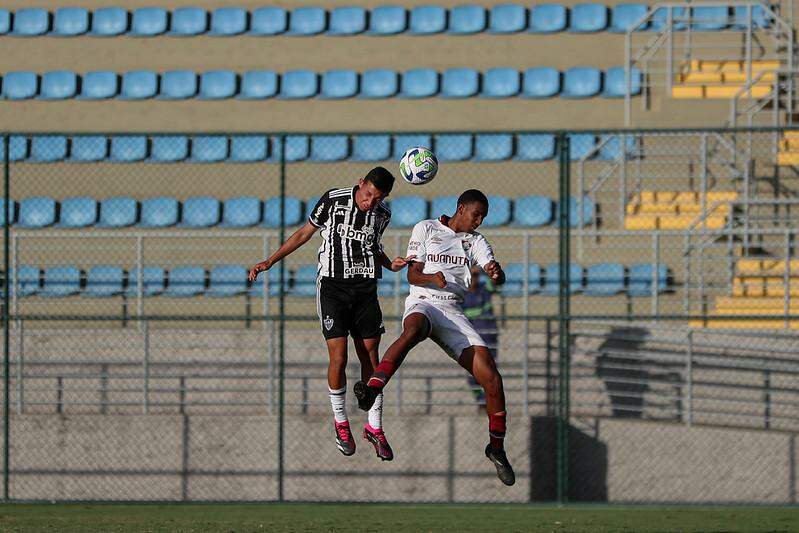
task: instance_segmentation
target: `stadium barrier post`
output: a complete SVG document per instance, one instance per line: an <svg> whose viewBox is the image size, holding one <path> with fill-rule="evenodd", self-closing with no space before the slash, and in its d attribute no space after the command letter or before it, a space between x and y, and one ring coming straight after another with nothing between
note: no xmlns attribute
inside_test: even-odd
<svg viewBox="0 0 799 533"><path fill-rule="evenodd" d="M570 274L569 270L570 256L570 218L569 207L570 185L569 148L569 136L561 132L558 139L560 180L559 207L559 281L559 389L557 436L557 501L565 504L568 500L568 459L569 399L569 358L570 340L569 336L570 294Z"/></svg>
<svg viewBox="0 0 799 533"><path fill-rule="evenodd" d="M278 396L278 502L284 502L284 432L285 400L285 277L285 261L279 261L279 284L279 306L278 355L278 386L279 390ZM280 208L279 219L280 223L279 236L279 242L283 243L285 239L286 222L285 216L286 183L285 176L286 172L285 155L286 135L280 135Z"/></svg>
<svg viewBox="0 0 799 533"><path fill-rule="evenodd" d="M530 328L529 319L529 286L530 242L529 233L525 233L524 238L524 272L523 283L524 303L523 308L525 317L524 324L524 332L523 347L524 357L522 361L523 385L523 398L524 402L523 409L523 413L525 420L529 420L529 350L530 352L529 339Z"/></svg>
<svg viewBox="0 0 799 533"><path fill-rule="evenodd" d="M3 406L4 431L3 448L3 501L9 501L9 456L10 418L9 413L10 395L10 336L9 327L10 323L9 310L9 277L10 227L9 229L10 211L9 199L10 195L9 137L6 133L3 138L4 185L3 202L4 221L3 226L4 263L3 304L2 316L3 326L3 357L4 361Z"/></svg>
<svg viewBox="0 0 799 533"><path fill-rule="evenodd" d="M686 361L687 369L686 368L687 383L686 387L687 389L687 406L686 425L690 427L693 422L693 343L693 330L689 329L687 333L687 363Z"/></svg>

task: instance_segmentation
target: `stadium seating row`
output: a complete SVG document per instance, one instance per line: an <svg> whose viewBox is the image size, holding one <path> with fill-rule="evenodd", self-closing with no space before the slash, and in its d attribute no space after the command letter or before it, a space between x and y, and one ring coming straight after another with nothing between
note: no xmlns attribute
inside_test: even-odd
<svg viewBox="0 0 799 533"><path fill-rule="evenodd" d="M17 135L9 137L9 160L14 162L51 163L63 161L81 163L105 161L119 163L151 162L155 163L278 162L282 154L287 162L387 161L398 160L409 147L423 146L434 150L441 161L545 161L556 157L556 139L554 134L497 134L413 134L317 135L289 135L285 137L285 147L281 147L281 139L267 136L131 136L75 136L71 137L47 135L29 137ZM615 160L623 155L639 153L635 136L615 135L569 134L569 155L571 159L596 158L602 160ZM4 160L4 150L0 145L0 161Z"/></svg>
<svg viewBox="0 0 799 533"><path fill-rule="evenodd" d="M87 197L73 197L59 201L46 197L30 197L17 202L12 200L9 205L9 224L17 228L36 229L51 227L62 228L123 228L128 227L151 228L211 228L280 227L280 198L274 197L264 201L254 197L239 197L222 201L209 197L191 197L182 202L175 198L162 197L146 199L140 202L131 197L112 197L100 201ZM487 227L510 225L525 227L537 227L558 223L558 207L551 198L543 196L526 196L512 200L502 196L490 196L490 212L483 225ZM419 196L400 196L388 202L392 209L392 227L409 227L426 218L455 212L457 196L444 196L435 198L430 202ZM297 197L287 196L284 201L284 219L287 227L302 224L319 198L308 199L305 204ZM570 223L572 227L589 224L594 218L596 209L594 203L586 196L581 203L573 196L570 203ZM3 212L0 208L0 224L4 223Z"/></svg>
<svg viewBox="0 0 799 533"><path fill-rule="evenodd" d="M218 8L210 12L196 7L179 8L171 11L160 7L139 8L131 12L117 7L100 8L92 11L78 7L61 8L52 13L45 9L29 8L14 11L0 10L0 33L27 37L45 35L65 37L89 34L102 37L125 35L137 37L168 35L186 37L201 35L222 36L250 35L259 36L289 35L306 36L323 34L341 36L361 34L378 35L427 35L443 33L466 35L483 32L502 34L521 32L542 33L562 32L589 33L603 31L622 33L646 16L650 7L644 4L622 3L611 8L598 3L582 3L569 7L557 4L538 4L529 9L521 4L500 4L487 9L478 5L461 5L450 9L432 5L415 7L409 10L400 6L382 6L369 10L359 7L343 7L326 10L320 7L302 7L290 11L277 7L265 7L251 11L237 7ZM747 22L746 6L729 7L721 5L697 7L691 9L675 8L672 15L673 20L687 20L695 31L715 31L727 29L745 29ZM667 24L667 8L659 8L651 23L641 25L640 30L660 30ZM753 9L753 25L766 28L768 20L762 6Z"/></svg>
<svg viewBox="0 0 799 533"><path fill-rule="evenodd" d="M208 270L198 266L180 266L168 270L160 267L144 267L140 276L138 267L128 270L115 266L95 266L85 272L74 266L51 267L43 269L33 266L20 266L16 279L12 271L10 290L21 297L37 295L48 297L61 297L79 295L94 297L137 296L140 284L142 296L156 296L187 297L204 295L218 297L227 297L249 294L253 296L264 295L262 279L253 284L248 283L246 267L239 265L219 265ZM669 273L665 265L639 264L626 269L622 264L607 263L588 266L570 265L570 293L582 292L590 296L612 296L624 292L631 296L650 296L655 282L660 293L669 287ZM283 288L290 296L313 297L316 292L317 265L303 265L292 272L286 269ZM528 269L527 294L558 295L559 266L554 264L542 269L538 264L529 264ZM388 296L408 294L408 282L404 272L395 273L385 270L378 286L381 295ZM507 281L501 292L508 297L524 296L524 264L512 263L506 266ZM268 274L268 296L277 296L280 291L280 269L271 269Z"/></svg>
<svg viewBox="0 0 799 533"><path fill-rule="evenodd" d="M592 67L574 67L562 72L550 67L536 67L520 71L509 68L495 68L482 72L469 68L453 68L440 73L433 69L423 68L400 72L382 69L368 70L362 73L351 70L333 70L322 73L305 70L293 70L280 74L270 70L238 72L222 70L198 73L189 70L169 71L160 74L144 70L119 73L108 71L93 71L82 75L69 71L52 71L39 74L29 71L6 72L2 80L2 96L8 100L62 100L76 98L82 100L144 100L154 98L162 100L218 100L235 98L240 100L287 99L343 99L356 97L365 99L406 98L412 99L437 97L451 99L477 97L498 99L516 97L537 99L556 97L575 99L599 96L606 98L622 98L629 85L631 96L641 93L641 72L635 68L631 70L628 84L624 67L610 68L605 72Z"/></svg>

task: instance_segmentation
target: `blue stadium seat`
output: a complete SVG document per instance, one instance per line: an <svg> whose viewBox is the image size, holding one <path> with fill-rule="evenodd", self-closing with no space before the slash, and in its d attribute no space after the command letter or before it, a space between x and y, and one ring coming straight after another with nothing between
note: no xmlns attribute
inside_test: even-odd
<svg viewBox="0 0 799 533"><path fill-rule="evenodd" d="M40 228L53 225L56 221L56 202L52 198L46 197L30 197L20 201L19 206L19 214L17 226L25 228Z"/></svg>
<svg viewBox="0 0 799 533"><path fill-rule="evenodd" d="M264 283L268 283L268 296L272 297L276 297L280 295L280 282L281 272L280 265L276 265L275 268L270 269L267 275L263 276L259 275L257 282L252 284L251 294L256 297L263 297L264 293ZM288 267L284 267L283 292L288 295L291 277L291 273Z"/></svg>
<svg viewBox="0 0 799 533"><path fill-rule="evenodd" d="M12 293L18 288L18 296L23 297L33 295L39 292L41 286L40 283L41 270L37 267L25 265L21 265L19 269L18 273L15 277L15 272L12 270L9 277L10 283L10 289Z"/></svg>
<svg viewBox="0 0 799 533"><path fill-rule="evenodd" d="M114 162L132 162L145 160L148 154L148 145L147 138L143 136L115 136L111 138L110 160Z"/></svg>
<svg viewBox="0 0 799 533"><path fill-rule="evenodd" d="M36 73L28 71L12 71L5 74L2 80L2 88L5 99L12 100L21 100L33 98L38 92L39 79Z"/></svg>
<svg viewBox="0 0 799 533"><path fill-rule="evenodd" d="M658 9L654 12L650 26L650 31L659 31L667 27L669 11L671 11L671 15L673 23L673 27L675 31L681 31L686 29L689 13L687 9L682 7L673 7L670 9L667 7L663 7Z"/></svg>
<svg viewBox="0 0 799 533"><path fill-rule="evenodd" d="M565 31L568 21L568 11L566 7L558 4L539 4L532 7L529 24L529 32L536 33L551 33Z"/></svg>
<svg viewBox="0 0 799 533"><path fill-rule="evenodd" d="M558 95L561 89L561 73L556 69L549 67L537 67L526 69L523 74L522 89L521 96L525 98L549 98Z"/></svg>
<svg viewBox="0 0 799 533"><path fill-rule="evenodd" d="M305 297L316 297L317 269L317 265L303 265L296 269L294 276L294 283L289 293L294 296Z"/></svg>
<svg viewBox="0 0 799 533"><path fill-rule="evenodd" d="M288 28L288 14L284 8L276 7L264 7L253 10L251 13L250 27L249 34L257 36L272 36L281 34L286 32Z"/></svg>
<svg viewBox="0 0 799 533"><path fill-rule="evenodd" d="M341 99L354 97L358 92L359 84L358 73L352 70L333 70L325 72L322 76L320 98L327 99Z"/></svg>
<svg viewBox="0 0 799 533"><path fill-rule="evenodd" d="M18 206L17 202L13 200L9 200L9 215L8 219L9 221L9 225L15 224L17 220ZM5 206L4 208L5 199L0 197L0 225L5 225Z"/></svg>
<svg viewBox="0 0 799 533"><path fill-rule="evenodd" d="M304 219L303 223L309 219L314 208L319 200L320 196L316 196L308 199L305 203L305 208Z"/></svg>
<svg viewBox="0 0 799 533"><path fill-rule="evenodd" d="M769 17L762 6L756 5L751 10L752 29L762 29L770 27ZM740 30L746 30L748 23L748 10L747 6L733 6L732 29Z"/></svg>
<svg viewBox="0 0 799 533"><path fill-rule="evenodd" d="M669 275L668 268L664 265L658 265L655 267L650 263L633 265L629 269L629 279L627 287L627 293L631 296L638 296L647 297L653 295L653 289L660 293L667 290L669 283Z"/></svg>
<svg viewBox="0 0 799 533"><path fill-rule="evenodd" d="M95 225L98 220L99 208L98 203L94 198L86 197L73 197L64 199L60 203L60 213L58 227L69 228L81 228Z"/></svg>
<svg viewBox="0 0 799 533"><path fill-rule="evenodd" d="M476 70L469 68L453 68L444 71L441 81L441 91L440 96L443 98L465 98L474 96L480 91L480 75Z"/></svg>
<svg viewBox="0 0 799 533"><path fill-rule="evenodd" d="M612 67L605 71L602 96L606 98L623 98L627 92L627 81L624 67ZM633 66L630 71L630 90L629 92L632 96L641 94L641 85L642 75L640 70Z"/></svg>
<svg viewBox="0 0 799 533"><path fill-rule="evenodd" d="M110 37L121 35L128 31L130 22L130 15L128 11L124 9L115 7L101 8L97 9L92 12L92 27L91 34L95 36Z"/></svg>
<svg viewBox="0 0 799 533"><path fill-rule="evenodd" d="M78 78L74 72L68 71L51 71L45 73L41 76L40 89L37 99L48 100L61 100L74 98L77 92Z"/></svg>
<svg viewBox="0 0 799 533"><path fill-rule="evenodd" d="M552 264L546 267L544 274L544 285L541 293L550 296L559 294L560 272L560 264ZM577 264L570 264L569 269L569 280L568 293L573 294L581 291L583 287L583 268Z"/></svg>
<svg viewBox="0 0 799 533"><path fill-rule="evenodd" d="M551 159L555 157L555 137L551 134L521 134L517 136L515 160L524 161L541 161Z"/></svg>
<svg viewBox="0 0 799 533"><path fill-rule="evenodd" d="M586 270L586 287L585 294L591 296L611 296L617 294L625 289L625 269L623 265L616 263L603 263L589 266Z"/></svg>
<svg viewBox="0 0 799 533"><path fill-rule="evenodd" d="M121 91L119 98L125 100L136 100L152 98L156 96L158 88L158 76L155 72L149 71L131 71L123 74L122 78Z"/></svg>
<svg viewBox="0 0 799 533"><path fill-rule="evenodd" d="M447 10L443 7L430 5L428 6L418 6L413 8L410 13L409 33L413 35L429 35L444 32L447 27Z"/></svg>
<svg viewBox="0 0 799 533"><path fill-rule="evenodd" d="M245 9L237 7L226 7L216 9L212 12L209 36L230 36L242 34L247 31L249 14Z"/></svg>
<svg viewBox="0 0 799 533"><path fill-rule="evenodd" d="M611 22L608 31L615 33L625 33L637 22L644 18L649 11L649 7L645 4L629 3L623 3L615 5L612 9ZM636 26L635 31L642 31L647 29L649 25L648 21Z"/></svg>
<svg viewBox="0 0 799 533"><path fill-rule="evenodd" d="M600 138L600 142L605 142L601 146L599 151L598 158L602 160L614 160L620 158L626 154L629 157L639 155L640 153L636 137L632 134L626 135L605 135Z"/></svg>
<svg viewBox="0 0 799 533"><path fill-rule="evenodd" d="M6 9L0 9L0 35L4 35L8 34L11 30L11 13Z"/></svg>
<svg viewBox="0 0 799 533"><path fill-rule="evenodd" d="M604 4L586 3L572 5L569 29L570 32L579 33L588 33L602 31L606 29L608 24L608 9Z"/></svg>
<svg viewBox="0 0 799 533"><path fill-rule="evenodd" d="M428 207L427 202L424 198L416 196L401 196L391 200L392 218L391 222L393 227L411 227L428 217Z"/></svg>
<svg viewBox="0 0 799 533"><path fill-rule="evenodd" d="M350 153L350 141L348 135L320 136L313 135L310 140L310 161L315 162L324 162L341 161L347 159Z"/></svg>
<svg viewBox="0 0 799 533"><path fill-rule="evenodd" d="M244 267L240 265L220 265L212 268L209 273L209 286L206 295L216 297L229 297L244 294L248 289L248 270Z"/></svg>
<svg viewBox="0 0 799 533"><path fill-rule="evenodd" d="M197 76L194 71L186 70L180 70L178 71L167 71L161 75L160 92L158 96L159 99L179 100L192 98L197 94L198 86Z"/></svg>
<svg viewBox="0 0 799 533"><path fill-rule="evenodd" d="M232 227L237 228L250 227L258 224L262 221L263 204L259 198L253 197L238 197L225 200L222 212L223 216L221 224L224 227Z"/></svg>
<svg viewBox="0 0 799 533"><path fill-rule="evenodd" d="M729 7L725 5L723 6L715 6L695 7L691 8L691 29L695 31L718 31L726 28L729 21Z"/></svg>
<svg viewBox="0 0 799 533"><path fill-rule="evenodd" d="M569 225L573 228L587 225L591 223L595 216L595 206L593 200L587 196L583 196L582 205L578 205L578 198L573 196L569 200ZM559 204L555 204L555 214L554 221L555 225L559 225L559 212L560 214Z"/></svg>
<svg viewBox="0 0 799 533"><path fill-rule="evenodd" d="M515 200L513 212L513 225L527 227L538 227L552 224L553 214L553 202L549 197L534 195L521 197Z"/></svg>
<svg viewBox="0 0 799 533"><path fill-rule="evenodd" d="M135 268L130 271L127 289L128 294L134 296L139 294L139 283L141 279L142 296L154 296L162 294L166 288L166 273L164 269L159 267L144 267L140 276L139 268Z"/></svg>
<svg viewBox="0 0 799 533"><path fill-rule="evenodd" d="M200 267L190 266L182 266L170 270L168 274L168 284L164 295L171 297L189 297L201 295L205 290L206 284L206 273L204 269Z"/></svg>
<svg viewBox="0 0 799 533"><path fill-rule="evenodd" d="M31 149L30 160L34 162L56 162L66 159L68 150L68 143L66 137L60 136L46 135L48 136L33 136L31 142Z"/></svg>
<svg viewBox="0 0 799 533"><path fill-rule="evenodd" d="M237 163L252 162L257 162L266 160L269 155L269 146L268 139L264 136L233 136L230 140L230 151L229 160Z"/></svg>
<svg viewBox="0 0 799 533"><path fill-rule="evenodd" d="M146 7L133 10L131 28L127 35L141 37L147 37L159 35L165 33L168 29L168 18L169 14L165 8L155 7Z"/></svg>
<svg viewBox="0 0 799 533"><path fill-rule="evenodd" d="M191 145L191 154L190 161L202 163L220 162L228 158L229 152L229 139L224 136L198 136L192 138Z"/></svg>
<svg viewBox="0 0 799 533"><path fill-rule="evenodd" d="M371 35L393 35L405 32L408 26L408 12L404 7L398 6L378 6L371 9L369 20L369 29L368 33Z"/></svg>
<svg viewBox="0 0 799 533"><path fill-rule="evenodd" d="M453 195L448 195L444 196L439 196L432 199L430 206L430 214L431 218L437 218L442 215L453 215L457 208L457 196ZM418 222L423 219L419 219Z"/></svg>
<svg viewBox="0 0 799 533"><path fill-rule="evenodd" d="M433 149L432 137L429 135L421 134L417 135L409 134L397 135L394 138L393 155L392 159L399 160L408 148L417 147L421 146L429 149Z"/></svg>
<svg viewBox="0 0 799 533"><path fill-rule="evenodd" d="M380 98L388 98L397 94L399 85L399 77L397 72L383 69L373 69L362 72L359 97L371 99Z"/></svg>
<svg viewBox="0 0 799 533"><path fill-rule="evenodd" d="M93 71L85 73L82 77L81 92L77 97L78 99L95 100L113 98L118 94L119 88L119 74L109 71Z"/></svg>
<svg viewBox="0 0 799 533"><path fill-rule="evenodd" d="M55 12L52 34L56 36L64 37L81 35L89 32L89 15L88 10L84 8L73 7L71 8L58 8Z"/></svg>
<svg viewBox="0 0 799 533"><path fill-rule="evenodd" d="M569 156L572 161L583 159L589 155L594 149L596 142L596 137L592 134L569 134Z"/></svg>
<svg viewBox="0 0 799 533"><path fill-rule="evenodd" d="M287 162L294 162L306 160L310 154L310 138L306 135L286 135L286 145L284 151L284 157ZM272 142L273 148L269 161L278 162L281 156L281 143L280 138L274 138Z"/></svg>
<svg viewBox="0 0 799 533"><path fill-rule="evenodd" d="M109 151L109 143L107 138L102 136L74 136L71 142L70 161L75 162L95 162L104 160L108 157Z"/></svg>
<svg viewBox="0 0 799 533"><path fill-rule="evenodd" d="M175 226L179 221L179 203L177 199L165 197L158 197L144 200L141 203L141 214L139 222L139 227L155 228Z"/></svg>
<svg viewBox="0 0 799 533"><path fill-rule="evenodd" d="M436 155L439 161L464 161L472 158L474 151L474 143L472 134L442 134L436 136L435 140L436 150Z"/></svg>
<svg viewBox="0 0 799 533"><path fill-rule="evenodd" d="M81 279L81 272L78 268L72 267L53 267L44 269L43 276L43 285L41 295L48 297L63 297L75 295L80 291Z"/></svg>
<svg viewBox="0 0 799 533"><path fill-rule="evenodd" d="M213 71L203 72L200 77L199 99L214 100L231 98L237 93L237 73L225 70L218 71Z"/></svg>
<svg viewBox="0 0 799 533"><path fill-rule="evenodd" d="M99 227L118 228L131 226L137 223L139 214L138 203L135 199L128 197L113 197L100 201L100 215L98 225Z"/></svg>
<svg viewBox="0 0 799 533"><path fill-rule="evenodd" d="M86 278L86 285L83 294L92 297L112 297L123 293L125 288L124 283L124 277L125 273L122 268L113 266L101 266L93 266L87 271Z"/></svg>
<svg viewBox="0 0 799 533"><path fill-rule="evenodd" d="M501 293L506 296L516 297L525 295L524 285L525 265L522 263L508 263L503 269L506 276L506 280L505 284L501 286ZM527 264L527 294L534 294L540 291L542 286L541 273L541 268L538 264L532 263Z"/></svg>
<svg viewBox="0 0 799 533"><path fill-rule="evenodd" d="M356 161L384 161L390 159L391 155L391 135L355 135L352 140L352 149L351 160Z"/></svg>
<svg viewBox="0 0 799 533"><path fill-rule="evenodd" d="M242 75L240 91L236 97L239 99L254 100L271 98L277 96L278 90L278 76L276 72L267 70L259 70L257 71L247 71Z"/></svg>
<svg viewBox="0 0 799 533"><path fill-rule="evenodd" d="M174 9L171 14L170 35L187 37L200 35L208 32L209 17L208 13L205 9L194 7L185 7Z"/></svg>
<svg viewBox="0 0 799 533"><path fill-rule="evenodd" d="M284 221L286 226L295 226L305 222L303 218L303 212L301 202L298 198L290 196L286 196L284 203ZM268 199L264 202L262 227L271 228L276 228L280 227L280 197L273 197Z"/></svg>
<svg viewBox="0 0 799 533"><path fill-rule="evenodd" d="M189 157L189 139L184 136L153 136L151 139L151 144L149 160L155 162L174 162L183 161Z"/></svg>
<svg viewBox="0 0 799 533"><path fill-rule="evenodd" d="M407 295L409 292L409 285L405 271L399 272L393 272L387 269L383 269L382 276L378 281L378 295L381 297L389 297L399 295Z"/></svg>
<svg viewBox="0 0 799 533"><path fill-rule="evenodd" d="M332 10L330 14L330 23L327 32L328 35L333 35L340 36L360 34L366 31L367 23L367 17L366 10L361 7L337 7Z"/></svg>
<svg viewBox="0 0 799 533"><path fill-rule="evenodd" d="M602 74L598 69L591 67L574 67L567 70L564 75L563 90L561 94L561 98L577 99L588 98L597 95L600 91L602 87Z"/></svg>
<svg viewBox="0 0 799 533"><path fill-rule="evenodd" d="M422 68L407 71L402 75L400 97L407 98L423 98L435 96L439 90L439 73L432 69Z"/></svg>
<svg viewBox="0 0 799 533"><path fill-rule="evenodd" d="M287 35L300 36L307 36L319 34L323 32L327 29L327 13L325 9L318 7L301 7L293 10L290 15L289 20L289 29Z"/></svg>
<svg viewBox="0 0 799 533"><path fill-rule="evenodd" d="M494 227L507 225L510 221L511 209L511 202L509 198L502 196L490 195L488 196L489 204L489 211L483 222L482 227Z"/></svg>
<svg viewBox="0 0 799 533"><path fill-rule="evenodd" d="M483 6L473 5L462 5L453 7L449 11L448 33L453 34L464 35L478 33L485 31L487 23L487 15L486 10Z"/></svg>
<svg viewBox="0 0 799 533"><path fill-rule="evenodd" d="M493 68L486 71L483 76L482 90L479 96L490 98L505 98L517 96L521 88L521 77L518 70L510 68Z"/></svg>
<svg viewBox="0 0 799 533"><path fill-rule="evenodd" d="M492 7L489 14L489 19L488 32L495 34L504 34L520 32L526 30L528 23L528 11L525 6L516 4L499 4Z"/></svg>
<svg viewBox="0 0 799 533"><path fill-rule="evenodd" d="M13 29L11 34L17 36L29 37L43 35L50 31L51 18L50 14L46 9L36 8L25 8L14 11L13 20Z"/></svg>
<svg viewBox="0 0 799 533"><path fill-rule="evenodd" d="M188 228L205 228L214 226L220 223L222 210L220 201L215 198L204 196L189 197L183 202L181 222L180 226Z"/></svg>
<svg viewBox="0 0 799 533"><path fill-rule="evenodd" d="M9 160L12 162L25 160L29 154L29 142L27 137L18 135L12 135L9 139ZM3 149L0 149L0 161L5 161L5 154L3 153Z"/></svg>
<svg viewBox="0 0 799 533"><path fill-rule="evenodd" d="M514 153L514 140L512 134L477 134L475 141L475 160L480 161L502 161L512 158Z"/></svg>
<svg viewBox="0 0 799 533"><path fill-rule="evenodd" d="M294 70L285 72L281 77L280 97L286 99L305 99L313 97L317 95L319 87L319 80L316 72L305 70Z"/></svg>

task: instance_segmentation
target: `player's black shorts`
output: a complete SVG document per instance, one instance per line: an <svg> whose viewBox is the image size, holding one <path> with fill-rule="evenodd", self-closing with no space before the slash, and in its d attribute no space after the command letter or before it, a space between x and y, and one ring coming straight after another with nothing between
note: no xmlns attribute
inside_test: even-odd
<svg viewBox="0 0 799 533"><path fill-rule="evenodd" d="M318 312L323 334L326 339L349 336L365 339L376 337L385 333L382 316L377 294L377 279L341 279L322 276L318 293Z"/></svg>

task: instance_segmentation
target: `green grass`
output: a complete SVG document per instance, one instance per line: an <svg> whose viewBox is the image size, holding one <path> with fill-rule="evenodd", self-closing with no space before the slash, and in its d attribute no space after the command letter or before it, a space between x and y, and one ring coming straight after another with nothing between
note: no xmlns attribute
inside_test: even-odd
<svg viewBox="0 0 799 533"><path fill-rule="evenodd" d="M167 532L350 531L399 532L404 531L464 531L621 532L799 532L799 508L737 507L639 507L593 506L490 505L320 504L249 504L245 505L205 504L188 505L46 504L0 505L0 532L50 531L82 531L129 532L134 531Z"/></svg>

